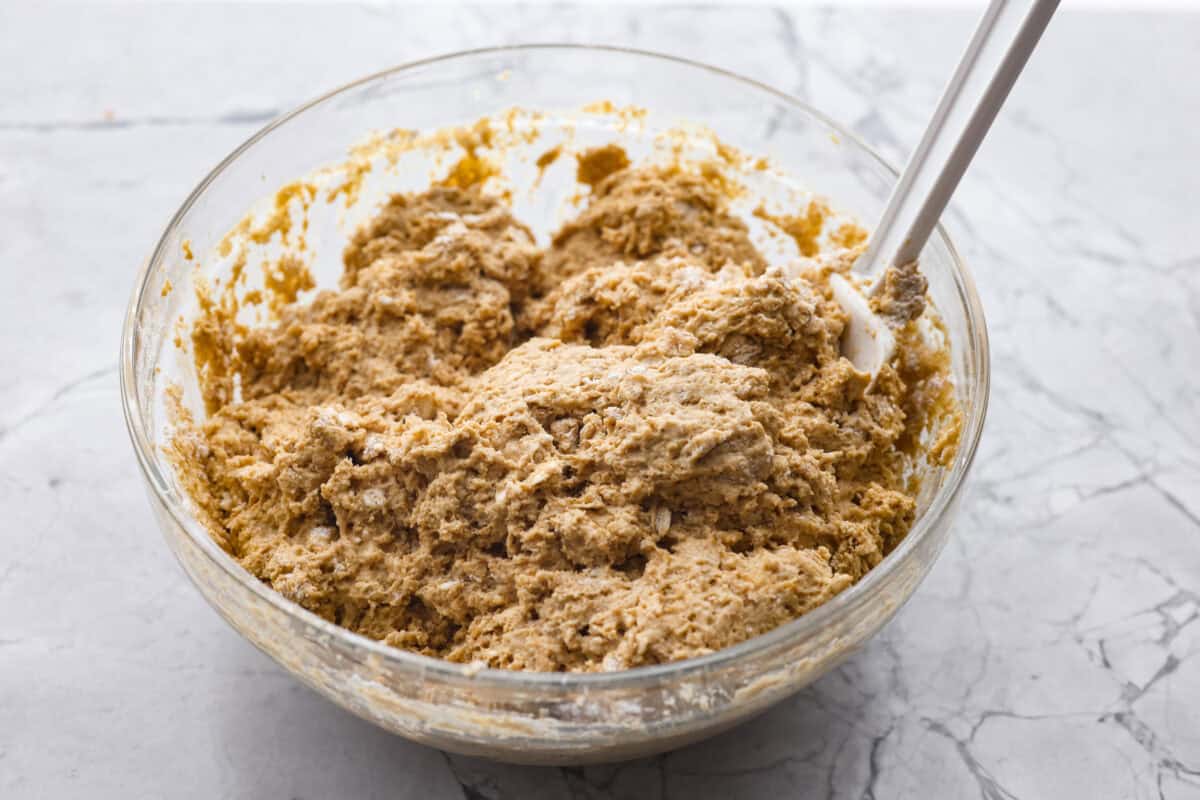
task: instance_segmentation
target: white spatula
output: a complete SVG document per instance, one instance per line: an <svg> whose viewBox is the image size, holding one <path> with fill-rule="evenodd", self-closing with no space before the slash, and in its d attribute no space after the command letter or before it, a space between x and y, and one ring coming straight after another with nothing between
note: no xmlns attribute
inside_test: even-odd
<svg viewBox="0 0 1200 800"><path fill-rule="evenodd" d="M837 273L830 277L833 294L850 318L842 340L842 352L859 370L874 375L891 357L895 343L892 328L900 320L872 308L871 298L879 297L888 283L888 270L896 270L891 285L912 288L916 261L963 174L1056 9L1060 0L991 0L922 137L905 168L868 243L868 247L853 266L854 282ZM923 291L925 285L918 279L918 291ZM903 309L903 302L889 304Z"/></svg>

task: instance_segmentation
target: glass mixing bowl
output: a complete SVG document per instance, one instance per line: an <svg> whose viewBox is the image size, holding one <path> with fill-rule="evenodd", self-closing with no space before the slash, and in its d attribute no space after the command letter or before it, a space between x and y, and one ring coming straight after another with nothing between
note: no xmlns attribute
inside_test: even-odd
<svg viewBox="0 0 1200 800"><path fill-rule="evenodd" d="M196 518L161 448L169 429L162 400L167 383L187 380L172 346L183 302L193 294L196 269L179 255L186 242L198 253L211 251L255 200L320 165L337 161L368 131L398 128L429 130L462 123L515 106L537 109L576 108L600 100L649 108L660 118L703 124L743 151L767 156L859 220L876 219L897 173L841 126L784 93L710 67L648 53L605 48L538 46L473 51L411 64L357 81L300 108L267 126L225 159L201 182L174 216L139 276L126 318L121 347L121 383L125 417L158 521L170 547L205 598L237 631L311 687L360 716L403 736L447 750L524 763L580 763L629 758L674 748L727 728L797 691L836 665L882 627L915 590L944 546L983 425L990 379L983 311L968 271L940 228L922 253L922 268L952 346L952 372L965 418L959 447L951 465L926 469L918 519L903 542L862 580L823 606L762 636L699 658L611 673L575 674L510 672L456 664L394 649L331 624L287 600L254 578L217 545Z"/></svg>

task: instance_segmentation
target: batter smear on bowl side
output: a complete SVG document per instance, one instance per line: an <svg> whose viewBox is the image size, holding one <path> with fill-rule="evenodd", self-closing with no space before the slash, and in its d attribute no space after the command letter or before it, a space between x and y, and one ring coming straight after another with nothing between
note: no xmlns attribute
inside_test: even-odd
<svg viewBox="0 0 1200 800"><path fill-rule="evenodd" d="M742 221L729 212L727 193L702 168L634 166L608 150L581 166L593 188L585 208L542 249L504 201L468 183L394 196L346 248L341 284L306 303L283 304L272 324L249 328L211 306L191 330L208 418L182 422L171 444L173 462L207 525L241 565L284 596L338 625L394 646L453 661L544 672L616 670L701 655L753 637L814 609L860 579L903 538L914 521L917 487L907 467L922 447L945 462L953 455L956 427L932 445L919 443L934 414L954 410L947 352L929 348L915 332L922 304L910 304L896 357L871 386L838 351L845 318L818 267L769 268Z"/></svg>

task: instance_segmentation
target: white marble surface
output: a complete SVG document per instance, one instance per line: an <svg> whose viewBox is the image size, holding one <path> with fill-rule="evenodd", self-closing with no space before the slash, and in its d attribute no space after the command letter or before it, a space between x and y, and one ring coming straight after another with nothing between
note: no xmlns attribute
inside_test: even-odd
<svg viewBox="0 0 1200 800"><path fill-rule="evenodd" d="M0 3L0 261L8 287L0 302L0 797L240 797L611 798L773 797L1200 798L1200 184L1200 14L1065 13L1055 22L955 201L947 223L973 265L988 312L994 352L994 395L974 482L951 545L914 599L866 651L792 700L726 736L653 760L578 770L521 769L444 755L385 734L310 693L227 628L188 585L158 537L121 422L114 366L120 322L135 270L178 203L214 162L276 113L343 81L394 63L459 48L534 40L582 40L643 46L710 61L787 89L846 121L895 160L910 147L972 22L964 12L789 9L461 9L295 6L54 7Z"/></svg>

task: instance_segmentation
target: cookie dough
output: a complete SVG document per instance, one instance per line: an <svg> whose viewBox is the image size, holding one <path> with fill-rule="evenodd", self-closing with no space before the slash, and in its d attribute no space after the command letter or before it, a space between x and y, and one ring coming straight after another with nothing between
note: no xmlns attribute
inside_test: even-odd
<svg viewBox="0 0 1200 800"><path fill-rule="evenodd" d="M246 328L217 313L198 320L193 331L209 413L203 422L182 425L171 446L177 469L213 533L245 568L283 595L336 624L394 646L450 660L511 669L554 671L616 670L701 655L765 632L824 603L866 574L906 534L914 519L916 487L906 471L933 406L947 395L945 359L902 335L902 352L871 386L838 352L845 319L817 267L769 268L721 189L702 169L634 167L607 151L580 167L594 184L587 208L561 228L544 251L503 202L467 182L394 197L350 242L339 289L320 291L311 303L284 305L275 325Z"/></svg>

